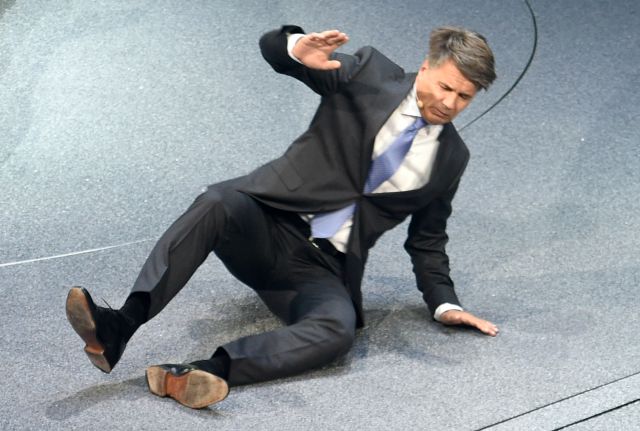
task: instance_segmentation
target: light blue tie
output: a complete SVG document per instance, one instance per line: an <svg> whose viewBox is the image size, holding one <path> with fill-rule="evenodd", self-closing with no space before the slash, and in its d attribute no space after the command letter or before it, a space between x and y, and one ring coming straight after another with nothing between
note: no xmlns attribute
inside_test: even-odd
<svg viewBox="0 0 640 431"><path fill-rule="evenodd" d="M404 130L380 156L372 160L364 190L365 193L371 193L392 176L402 163L411 146L412 143L419 130L427 125L426 121L420 116L415 122ZM336 233L348 218L352 216L355 209L355 204L351 204L343 208L334 211L317 214L311 221L311 226L312 236L316 238L330 238Z"/></svg>

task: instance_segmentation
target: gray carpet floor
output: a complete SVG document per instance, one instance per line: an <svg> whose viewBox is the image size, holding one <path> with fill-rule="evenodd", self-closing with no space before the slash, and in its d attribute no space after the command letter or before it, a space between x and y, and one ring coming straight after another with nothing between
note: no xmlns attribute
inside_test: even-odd
<svg viewBox="0 0 640 431"><path fill-rule="evenodd" d="M640 248L640 120L636 97L640 83L640 3L631 0L601 1L397 0L233 2L221 1L130 0L98 1L0 0L0 362L2 366L0 429L227 430L640 430L639 262ZM108 376L93 368L82 351L83 344L65 320L64 301L70 285L83 285L115 307L120 307L155 240L207 184L243 174L279 155L310 121L319 98L301 85L271 71L258 52L259 35L284 23L299 24L309 31L338 28L351 35L345 53L371 44L410 71L422 62L430 29L446 23L476 28L489 39L497 58L499 81L455 121L473 154L455 201L449 227L452 274L464 307L499 324L502 333L494 339L470 330L443 327L429 318L402 247L406 224L386 234L372 252L363 287L367 326L359 331L354 349L344 358L320 370L281 381L236 388L224 402L203 410L191 410L148 393L143 376L146 365L207 357L220 343L280 325L249 289L233 279L215 259L208 259L177 298L158 316L135 335L117 368Z"/></svg>

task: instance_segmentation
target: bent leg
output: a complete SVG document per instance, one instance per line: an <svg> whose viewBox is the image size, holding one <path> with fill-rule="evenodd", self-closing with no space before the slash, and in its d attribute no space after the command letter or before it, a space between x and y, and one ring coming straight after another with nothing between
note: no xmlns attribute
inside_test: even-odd
<svg viewBox="0 0 640 431"><path fill-rule="evenodd" d="M268 248L272 242L261 239L270 232L270 219L263 207L250 197L231 188L222 183L211 187L197 198L184 214L174 222L158 241L141 270L132 290L132 296L141 291L148 293L150 301L147 319L151 318L161 311L182 288L211 252L222 248L223 243L228 247L239 247L246 243L261 244L263 248ZM253 246L251 255L256 255L254 270L259 273L260 267L269 268L268 257L274 255L267 250L257 249ZM235 254L238 250L225 250L226 253Z"/></svg>
<svg viewBox="0 0 640 431"><path fill-rule="evenodd" d="M230 360L228 380L231 386L252 383L290 376L325 365L347 352L353 343L355 337L356 315L352 302L340 280L332 274L323 279L318 279L298 286L295 293L291 295L288 304L282 304L283 297L282 292L274 291L279 308L287 308L290 325L273 331L245 337L222 346ZM269 291L258 292L268 305L271 299Z"/></svg>

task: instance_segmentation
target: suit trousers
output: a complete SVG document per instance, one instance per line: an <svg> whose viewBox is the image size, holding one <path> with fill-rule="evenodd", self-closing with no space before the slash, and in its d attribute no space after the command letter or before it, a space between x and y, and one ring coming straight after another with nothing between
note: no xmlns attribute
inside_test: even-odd
<svg viewBox="0 0 640 431"><path fill-rule="evenodd" d="M150 297L149 319L159 313L181 289L212 250L233 275L256 292L270 310L284 322L285 326L268 332L244 337L221 346L231 359L228 380L231 386L251 383L289 376L327 364L349 350L355 337L356 312L343 280L343 258L340 253L331 254L321 250L308 240L309 226L296 214L273 209L234 189L232 181L213 185L200 195L182 216L175 221L159 240L143 266L131 292L148 292Z"/></svg>

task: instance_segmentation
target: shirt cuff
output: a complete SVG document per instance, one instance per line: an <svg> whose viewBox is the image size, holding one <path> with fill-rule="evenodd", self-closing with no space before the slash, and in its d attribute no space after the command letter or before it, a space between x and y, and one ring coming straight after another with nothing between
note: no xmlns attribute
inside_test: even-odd
<svg viewBox="0 0 640 431"><path fill-rule="evenodd" d="M300 39L306 35L297 33L295 34L288 34L287 37L287 50L290 57L297 62L302 64L302 62L293 55L292 52L293 48L298 41Z"/></svg>
<svg viewBox="0 0 640 431"><path fill-rule="evenodd" d="M447 311L454 310L463 311L463 308L457 305L456 305L449 303L443 303L436 309L434 315L434 319L439 322L441 322L440 318L442 314L443 314Z"/></svg>

